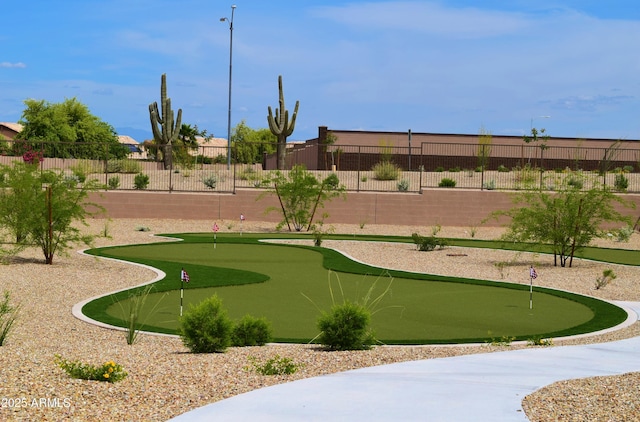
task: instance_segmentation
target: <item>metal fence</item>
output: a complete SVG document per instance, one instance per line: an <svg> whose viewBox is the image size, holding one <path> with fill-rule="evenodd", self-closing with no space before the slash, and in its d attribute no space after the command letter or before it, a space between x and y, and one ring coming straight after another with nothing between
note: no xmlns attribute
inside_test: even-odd
<svg viewBox="0 0 640 422"><path fill-rule="evenodd" d="M495 189L514 190L535 185L549 190L570 178L582 181L584 189L601 182L620 191L640 193L640 150L579 147L545 147L538 145L482 145L443 143L425 143L411 148L382 145L376 147L351 145L339 146L305 143L288 145L285 156L285 171L296 165L304 165L321 180L334 172L348 191L419 192L423 190L441 187L490 190ZM70 178L98 180L106 189L121 190L143 189L156 191L233 192L240 188L259 188L263 179L276 168L277 160L276 154L263 153L254 157L253 163L237 163L238 150L235 146L231 149L232 165L227 166L227 147L200 146L192 149L166 150L172 159L167 165L149 158L144 150L132 145L129 159L114 159L107 146L89 149L84 145L69 144L57 149L44 142L30 142L31 151L44 156L39 166L43 169L60 169ZM24 153L17 150L10 140L0 143L0 165L22 160ZM57 150L65 150L65 158L53 156Z"/></svg>

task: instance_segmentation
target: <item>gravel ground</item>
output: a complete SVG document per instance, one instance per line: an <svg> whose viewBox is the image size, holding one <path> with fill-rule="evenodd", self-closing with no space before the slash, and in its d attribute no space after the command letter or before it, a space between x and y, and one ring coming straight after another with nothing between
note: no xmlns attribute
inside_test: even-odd
<svg viewBox="0 0 640 422"><path fill-rule="evenodd" d="M75 303L117 289L133 286L153 278L155 273L146 269L71 253L68 257L56 257L52 266L43 265L41 252L27 249L0 271L0 291L8 290L14 300L21 303L22 309L14 330L0 351L0 420L162 421L206 404L261 387L308 377L380 364L519 348L526 345L496 346L464 346L378 347L369 351L323 353L313 345L270 345L265 347L231 348L224 354L191 355L177 338L141 334L138 344L127 346L122 332L99 328L74 318L70 310ZM640 269L577 260L572 270L553 268L546 257L508 252L453 248L427 253L418 252L412 245L400 244L361 245L356 242L325 241L324 246L335 247L358 259L372 264L407 270L528 283L528 265L535 263L539 276L535 283L615 300L640 300L640 290L633 285L640 279ZM551 385L525 398L523 404L528 417L533 421L640 420L640 375L633 373L620 376L567 381ZM212 223L207 221L146 220L126 219L107 222L103 220L91 221L88 230L93 233L108 232L111 238L97 238L96 246L159 241L149 234L209 231ZM126 379L114 384L71 379L53 363L55 353L67 359L99 365L110 359L120 364L130 373ZM262 376L246 369L251 355L263 361L276 355L287 357L304 366L295 374L288 376ZM413 231L428 235L434 227L414 227L334 225L335 232L410 235ZM615 340L640 335L639 323L628 328L599 336L565 341L554 340L556 345ZM444 227L437 235L447 237L470 237L472 229L476 238L490 239L499 236L499 229L481 228L477 229ZM594 290L595 279L606 268L613 268L619 278L602 290ZM601 246L640 249L640 235L634 234L629 244L601 240ZM244 231L273 231L273 223L244 223ZM241 229L237 222L218 222L222 233ZM151 232L138 231L139 227L149 227Z"/></svg>

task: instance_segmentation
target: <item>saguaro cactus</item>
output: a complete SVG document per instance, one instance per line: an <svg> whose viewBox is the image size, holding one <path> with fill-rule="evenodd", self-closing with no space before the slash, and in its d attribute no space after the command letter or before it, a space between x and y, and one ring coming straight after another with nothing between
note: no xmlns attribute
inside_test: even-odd
<svg viewBox="0 0 640 422"><path fill-rule="evenodd" d="M282 77L280 74L278 78L279 94L279 108L275 110L275 118L269 105L268 108L268 116L267 118L270 130L277 138L277 169L282 170L285 168L286 147L286 139L293 133L299 105L299 101L296 102L291 121L289 121L289 117L288 110L286 110L285 105L282 82Z"/></svg>
<svg viewBox="0 0 640 422"><path fill-rule="evenodd" d="M159 148L162 152L164 167L166 169L170 169L172 164L172 153L171 148L172 142L177 139L181 125L181 119L182 109L178 110L177 118L174 124L174 114L171 105L171 99L167 97L166 82L166 74L162 74L161 79L161 112L159 111L157 101L149 105L150 118L154 139Z"/></svg>

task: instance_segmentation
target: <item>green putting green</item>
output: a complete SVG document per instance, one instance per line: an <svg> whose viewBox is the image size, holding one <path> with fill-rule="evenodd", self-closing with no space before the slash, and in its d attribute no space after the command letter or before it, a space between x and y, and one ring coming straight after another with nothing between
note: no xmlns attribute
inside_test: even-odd
<svg viewBox="0 0 640 422"><path fill-rule="evenodd" d="M189 273L191 282L183 285L183 310L216 293L234 320L246 314L266 317L272 324L277 341L310 341L317 334L316 321L321 311L330 309L332 303L330 288L337 302L361 300L370 289L375 297L389 289L373 315L372 324L378 338L385 343L408 344L480 342L509 337L528 339L535 337L556 337L587 332L610 327L623 321L627 315L620 308L599 300L569 293L534 287L533 309L529 309L529 286L385 270L352 261L329 249L258 243L259 239L273 236L247 234L218 236L215 248L210 235L198 234L173 235L182 238L183 242L126 246L95 249L89 253L151 265L165 272L168 277L156 283L143 311L144 330L175 333L178 326L181 290L180 269L184 267ZM132 290L97 299L84 306L83 311L90 318L124 327L123 316L128 308ZM392 238L397 241L408 241L408 238Z"/></svg>

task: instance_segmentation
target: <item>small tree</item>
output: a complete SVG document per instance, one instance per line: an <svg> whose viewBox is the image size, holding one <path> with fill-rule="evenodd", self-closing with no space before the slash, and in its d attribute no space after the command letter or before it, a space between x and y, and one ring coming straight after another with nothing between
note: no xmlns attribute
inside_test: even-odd
<svg viewBox="0 0 640 422"><path fill-rule="evenodd" d="M607 232L600 228L605 223L628 221L628 217L623 216L614 206L615 202L630 207L628 202L612 193L606 186L595 186L588 190L581 190L564 179L554 193L538 189L532 189L515 194L513 199L516 207L509 210L493 213L494 216L507 216L512 219L502 240L512 242L529 242L550 244L553 248L554 265L557 266L559 257L560 266L565 267L567 262L571 268L575 253L587 245L595 238L605 237Z"/></svg>
<svg viewBox="0 0 640 422"><path fill-rule="evenodd" d="M277 194L283 219L278 225L279 229L286 224L291 232L293 227L297 231L301 231L306 225L306 231L310 229L316 212L319 207L323 207L325 202L337 196L344 195L345 187L340 185L336 175L332 174L321 182L302 165L297 165L286 174L277 170L271 179L267 181L271 186L267 193ZM268 208L267 212L272 211L277 208Z"/></svg>
<svg viewBox="0 0 640 422"><path fill-rule="evenodd" d="M7 231L15 235L17 245L22 247L34 245L40 248L44 255L46 264L52 264L54 255L64 253L76 243L90 245L95 236L83 234L77 226L77 222L86 225L86 217L95 214L86 209L91 206L99 211L103 209L87 201L89 192L97 190L101 187L97 181L89 180L80 185L65 177L64 173L50 170L40 172L37 165L23 163L16 163L12 166L0 166L0 174L3 174L0 195L0 211L7 211L0 220L0 225Z"/></svg>

